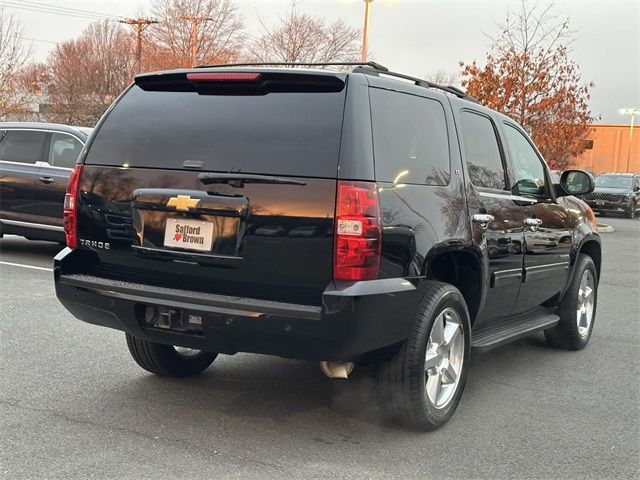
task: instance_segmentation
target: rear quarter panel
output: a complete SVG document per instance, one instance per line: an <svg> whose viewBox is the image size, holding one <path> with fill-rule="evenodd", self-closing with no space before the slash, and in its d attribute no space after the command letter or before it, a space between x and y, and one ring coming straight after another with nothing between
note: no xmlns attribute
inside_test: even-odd
<svg viewBox="0 0 640 480"><path fill-rule="evenodd" d="M392 183L378 181L383 230L382 257L380 278L402 277L427 277L428 264L434 257L445 252L463 250L477 253L472 240L460 154L451 106L446 95L431 91L424 88L385 79L372 77L369 82L374 86L434 99L440 102L444 109L447 126L450 161L449 184L440 186L432 185L404 184L396 185Z"/></svg>

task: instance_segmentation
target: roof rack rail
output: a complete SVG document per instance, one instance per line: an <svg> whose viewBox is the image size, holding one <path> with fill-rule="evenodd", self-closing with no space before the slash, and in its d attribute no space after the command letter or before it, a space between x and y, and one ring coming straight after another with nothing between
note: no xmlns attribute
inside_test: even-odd
<svg viewBox="0 0 640 480"><path fill-rule="evenodd" d="M372 61L368 62L317 62L319 63L311 62L254 62L242 63L220 64L206 64L197 66L194 68L214 68L233 67L256 66L288 66L293 67L302 66L306 67L315 66L368 66L378 71L387 72L388 68L382 65Z"/></svg>
<svg viewBox="0 0 640 480"><path fill-rule="evenodd" d="M444 86L426 80L396 72L392 72L386 67L376 62L371 61L366 62L275 62L253 62L241 63L219 64L205 64L196 66L195 68L214 68L237 67L276 66L297 67L350 66L354 66L353 73L361 73L379 76L380 74L412 81L415 85L427 88L437 89L476 103L480 103L476 99L455 86Z"/></svg>
<svg viewBox="0 0 640 480"><path fill-rule="evenodd" d="M454 86L444 86L426 80L400 73L391 71L385 68L384 70L377 69L374 65L365 64L356 67L353 71L355 73L361 73L378 76L382 74L386 76L394 77L412 81L415 85L423 87L437 89L452 94L456 96L479 104L479 101L462 90Z"/></svg>

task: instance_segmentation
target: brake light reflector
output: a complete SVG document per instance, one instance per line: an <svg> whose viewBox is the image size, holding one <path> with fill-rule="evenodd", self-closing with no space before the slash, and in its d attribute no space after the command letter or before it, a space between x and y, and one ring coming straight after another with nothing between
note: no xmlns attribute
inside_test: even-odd
<svg viewBox="0 0 640 480"><path fill-rule="evenodd" d="M338 186L335 221L333 279L339 281L352 281L378 279L381 253L381 222L377 186L374 182L338 181Z"/></svg>
<svg viewBox="0 0 640 480"><path fill-rule="evenodd" d="M261 77L261 73L241 72L194 72L190 73L187 73L187 79L191 81L210 81L215 82L234 81L238 81L242 82L247 81L256 81Z"/></svg>
<svg viewBox="0 0 640 480"><path fill-rule="evenodd" d="M63 222L67 246L71 248L77 248L78 241L77 230L77 216L78 198L83 168L83 164L76 164L70 176L67 186L64 202Z"/></svg>

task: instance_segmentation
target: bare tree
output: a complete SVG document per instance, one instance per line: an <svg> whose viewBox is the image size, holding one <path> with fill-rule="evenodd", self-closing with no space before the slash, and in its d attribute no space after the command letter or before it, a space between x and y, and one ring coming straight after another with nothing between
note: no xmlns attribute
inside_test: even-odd
<svg viewBox="0 0 640 480"><path fill-rule="evenodd" d="M145 46L144 69L151 70L191 66L192 63L225 63L236 59L241 48L242 21L233 4L228 0L156 0L152 9L152 17L160 22L149 30L149 45Z"/></svg>
<svg viewBox="0 0 640 480"><path fill-rule="evenodd" d="M328 25L323 19L300 13L297 9L297 2L293 2L289 11L284 17L280 17L279 22L272 26L268 26L260 19L262 34L251 42L248 48L251 60L266 62L270 61L279 62L337 62L358 61L360 53L360 31L347 25L341 20Z"/></svg>
<svg viewBox="0 0 640 480"><path fill-rule="evenodd" d="M58 121L84 125L93 125L115 99L132 80L136 62L131 47L133 43L130 33L117 23L105 21L92 23L77 39L58 44L49 58L51 81L49 92L53 118Z"/></svg>
<svg viewBox="0 0 640 480"><path fill-rule="evenodd" d="M24 47L22 36L22 27L15 16L10 14L7 14L0 8L0 118L12 113L23 111L26 107L27 96L24 91L21 91L18 78L19 73L26 63L31 53L30 49Z"/></svg>
<svg viewBox="0 0 640 480"><path fill-rule="evenodd" d="M21 90L28 91L38 94L37 88L42 88L42 84L48 84L50 81L49 66L45 63L29 63L22 68L17 77L18 85Z"/></svg>
<svg viewBox="0 0 640 480"><path fill-rule="evenodd" d="M459 83L459 76L455 73L449 73L442 70L435 71L437 72L425 75L425 79L433 83L446 86L454 86Z"/></svg>

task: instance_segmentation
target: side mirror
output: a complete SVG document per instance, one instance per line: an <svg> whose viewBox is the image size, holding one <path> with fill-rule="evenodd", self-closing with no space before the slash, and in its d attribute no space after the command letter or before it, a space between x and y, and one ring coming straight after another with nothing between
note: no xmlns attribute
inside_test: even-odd
<svg viewBox="0 0 640 480"><path fill-rule="evenodd" d="M580 170L567 170L562 173L560 180L561 191L562 190L564 191L564 195L560 191L560 196L566 196L570 195L579 196L587 195L593 191L595 187L594 177L587 172Z"/></svg>
<svg viewBox="0 0 640 480"><path fill-rule="evenodd" d="M633 191L636 192L640 192L640 185L635 185Z"/></svg>

